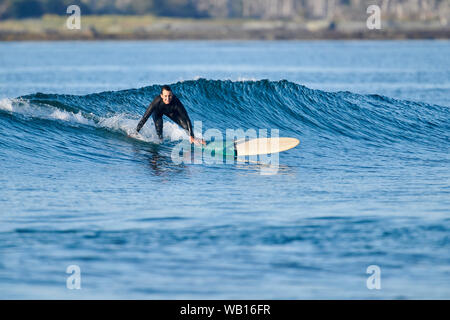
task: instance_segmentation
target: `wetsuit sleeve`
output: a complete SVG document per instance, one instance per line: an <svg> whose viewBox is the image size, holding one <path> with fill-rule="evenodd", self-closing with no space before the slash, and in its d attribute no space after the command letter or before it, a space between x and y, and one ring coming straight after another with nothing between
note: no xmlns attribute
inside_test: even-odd
<svg viewBox="0 0 450 320"><path fill-rule="evenodd" d="M187 131L190 136L194 138L194 136L192 124L187 112L183 104L177 98L177 110L181 121L179 121L180 125Z"/></svg>
<svg viewBox="0 0 450 320"><path fill-rule="evenodd" d="M157 103L157 99L154 99L147 109L144 115L140 121L137 126L136 131L139 132L146 122L150 116L152 114Z"/></svg>

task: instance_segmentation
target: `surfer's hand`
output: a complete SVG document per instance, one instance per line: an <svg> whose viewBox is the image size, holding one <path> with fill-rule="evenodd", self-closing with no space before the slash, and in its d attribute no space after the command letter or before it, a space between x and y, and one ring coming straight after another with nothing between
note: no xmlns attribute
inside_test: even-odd
<svg viewBox="0 0 450 320"><path fill-rule="evenodd" d="M191 144L194 143L196 145L200 144L199 143L198 139L195 138L191 136L188 138L190 138L190 142Z"/></svg>
<svg viewBox="0 0 450 320"><path fill-rule="evenodd" d="M197 145L201 144L206 145L206 143L203 139L199 139L191 137L190 136L190 141L191 145L193 142L196 146Z"/></svg>

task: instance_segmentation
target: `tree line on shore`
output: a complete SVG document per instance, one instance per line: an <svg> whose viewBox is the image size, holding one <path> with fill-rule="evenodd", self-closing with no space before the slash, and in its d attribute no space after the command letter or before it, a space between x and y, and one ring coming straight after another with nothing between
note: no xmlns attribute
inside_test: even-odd
<svg viewBox="0 0 450 320"><path fill-rule="evenodd" d="M301 18L305 19L342 18L346 19L366 14L366 8L372 4L377 4L387 16L396 19L417 19L421 20L440 19L445 25L450 17L450 0L1 0L0 5L0 19L17 19L35 17L40 17L46 14L66 15L67 6L76 5L80 7L82 14L93 15L115 14L120 15L140 15L149 14L157 16L198 18L251 18L274 19L294 19Z"/></svg>
<svg viewBox="0 0 450 320"><path fill-rule="evenodd" d="M15 19L41 17L45 14L50 14L65 15L67 8L71 5L76 5L80 7L82 14L91 15L103 15L107 14L130 15L137 15L150 14L159 15L165 12L169 15L178 16L197 16L191 1L181 0L104 0L97 1L91 0L4 0L0 5L0 18L7 19Z"/></svg>

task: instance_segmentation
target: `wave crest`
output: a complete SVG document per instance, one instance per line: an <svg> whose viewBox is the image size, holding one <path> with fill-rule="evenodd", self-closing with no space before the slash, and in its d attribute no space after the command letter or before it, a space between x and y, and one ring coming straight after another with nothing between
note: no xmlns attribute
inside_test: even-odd
<svg viewBox="0 0 450 320"><path fill-rule="evenodd" d="M448 108L424 103L397 100L377 95L361 95L348 92L338 92L334 93L310 89L304 86L287 81L271 81L267 80L251 81L228 81L199 79L180 82L171 85L174 92L186 106L192 121L203 121L203 129L214 128L223 129L274 128L279 129L281 134L299 137L323 137L329 139L346 139L375 142L383 144L401 141L430 144L449 142L450 125ZM8 99L0 101L0 110L11 112L33 117L41 117L86 125L93 125L128 134L133 130L148 105L160 91L160 85L155 85L136 89L103 92L81 96L38 93L14 99ZM164 135L173 140L185 137L183 131L175 125L166 121ZM142 132L148 141L157 141L153 126L147 124Z"/></svg>

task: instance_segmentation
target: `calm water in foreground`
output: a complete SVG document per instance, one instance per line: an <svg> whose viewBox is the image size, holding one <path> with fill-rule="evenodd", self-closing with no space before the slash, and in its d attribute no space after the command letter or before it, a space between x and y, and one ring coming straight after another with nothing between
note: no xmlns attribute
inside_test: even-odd
<svg viewBox="0 0 450 320"><path fill-rule="evenodd" d="M63 299L117 298L170 299L450 299L450 283L450 45L449 41L383 42L195 42L122 42L0 43L0 298ZM151 119L143 129L141 140L127 138L162 84L171 84L176 95L183 101L198 131L236 129L278 129L280 135L300 139L300 146L279 155L278 166L239 161L230 164L174 163L171 150L187 135L168 120L164 126L165 142L158 144ZM381 269L381 290L368 290L366 269L373 264ZM81 290L67 289L68 267L75 264L81 271Z"/></svg>

